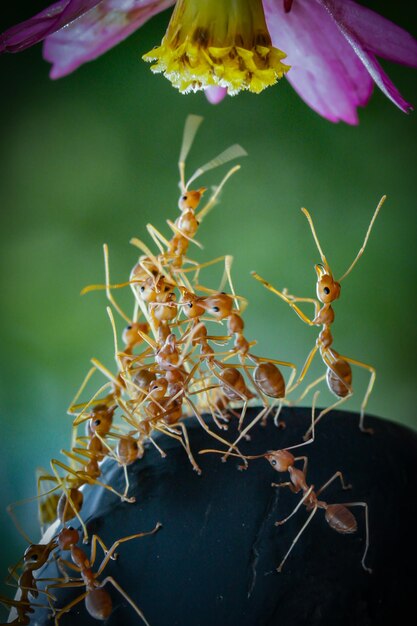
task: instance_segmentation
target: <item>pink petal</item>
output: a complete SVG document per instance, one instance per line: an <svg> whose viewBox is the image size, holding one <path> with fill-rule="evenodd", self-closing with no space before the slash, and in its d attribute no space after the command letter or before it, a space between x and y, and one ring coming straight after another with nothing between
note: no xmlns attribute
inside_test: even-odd
<svg viewBox="0 0 417 626"><path fill-rule="evenodd" d="M12 27L0 35L0 52L19 52L41 41L46 37L67 24L95 6L101 0L59 0L59 1L27 20L17 25Z"/></svg>
<svg viewBox="0 0 417 626"><path fill-rule="evenodd" d="M207 99L210 103L215 105L221 102L227 94L227 88L215 86L211 86L206 88L204 92Z"/></svg>
<svg viewBox="0 0 417 626"><path fill-rule="evenodd" d="M154 15L174 4L175 0L102 0L97 5L63 28L52 35L44 42L43 55L45 59L53 64L50 74L51 78L56 79L68 74L84 63L98 57L124 39L141 26Z"/></svg>
<svg viewBox="0 0 417 626"><path fill-rule="evenodd" d="M352 25L347 26L343 23L337 22L339 28L359 58L362 62L372 78L385 95L397 106L403 111L407 113L413 109L412 105L405 100L377 61L373 53L369 51L368 40L364 44L356 33ZM336 24L336 18L331 11L334 4L339 4L339 0L320 0L328 9ZM413 55L409 55L410 60Z"/></svg>
<svg viewBox="0 0 417 626"><path fill-rule="evenodd" d="M380 57L405 65L417 67L417 42L415 38L402 28L371 10L358 4L352 0L321 0L344 31L353 33L366 50Z"/></svg>
<svg viewBox="0 0 417 626"><path fill-rule="evenodd" d="M302 99L319 114L334 122L342 120L350 124L358 124L357 107L366 105L372 92L373 84L370 75L326 9L317 0L295 0L289 13L285 13L282 0L264 0L265 13L273 44L288 54L285 62L292 66L286 77Z"/></svg>

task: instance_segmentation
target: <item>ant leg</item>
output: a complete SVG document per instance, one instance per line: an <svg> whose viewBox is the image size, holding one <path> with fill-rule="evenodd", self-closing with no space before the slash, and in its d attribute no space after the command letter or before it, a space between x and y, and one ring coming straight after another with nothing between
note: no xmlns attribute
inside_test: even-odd
<svg viewBox="0 0 417 626"><path fill-rule="evenodd" d="M202 418L194 404L188 396L185 396L185 399L189 404L193 410L195 416L202 427L208 434L222 443L223 445L230 446L230 443L225 440L214 432L212 432ZM232 444L231 449L235 449L235 450L243 460L244 457L240 452L235 446L235 444Z"/></svg>
<svg viewBox="0 0 417 626"><path fill-rule="evenodd" d="M114 579L113 577L108 576L100 583L100 587L102 587L108 582L113 585L130 605L143 621L146 626L150 626L149 622L146 619L143 613L130 597L121 587Z"/></svg>
<svg viewBox="0 0 417 626"><path fill-rule="evenodd" d="M288 388L287 394L289 394L295 389L299 386L305 377L311 365L315 355L318 350L317 344L315 345L309 354L305 362L301 372L297 380L292 387Z"/></svg>
<svg viewBox="0 0 417 626"><path fill-rule="evenodd" d="M150 435L147 437L149 440L159 452L162 458L166 458L167 454L162 450Z"/></svg>
<svg viewBox="0 0 417 626"><path fill-rule="evenodd" d="M161 275L165 276L165 273L161 264L159 260L142 241L135 237L130 240L130 244L134 245L136 247L150 259L152 263L158 270Z"/></svg>
<svg viewBox="0 0 417 626"><path fill-rule="evenodd" d="M124 391L124 387L120 382L113 374L110 370L104 366L101 362L94 358L92 358L91 361L96 368L101 371L104 376L112 383L117 387L123 391ZM109 385L109 383L108 383L103 386L104 387ZM99 394L95 394L96 397ZM90 400L90 404L91 406L91 402Z"/></svg>
<svg viewBox="0 0 417 626"><path fill-rule="evenodd" d="M248 431L253 427L263 418L265 414L271 407L265 406L258 414L245 428L239 435L237 439L230 446L222 458L222 460L224 463L227 459L231 451L236 448L237 443L243 438L244 438ZM247 462L245 458L245 465L247 465Z"/></svg>
<svg viewBox="0 0 417 626"><path fill-rule="evenodd" d="M40 483L44 480L52 481L56 482L56 478L50 475L42 475L37 478L38 486L38 495L34 496L14 502L10 504L6 507L6 511L11 518L15 526L19 533L25 540L29 544L37 543L33 541L26 533L23 529L20 523L14 510L17 507L37 500L43 497L53 493L61 487L57 485L43 493L39 493ZM55 515L54 518L55 521Z"/></svg>
<svg viewBox="0 0 417 626"><path fill-rule="evenodd" d="M114 542L110 548L107 552L102 562L101 563L95 576L97 578L99 577L113 555L117 548L120 544L134 539L154 534L163 526L159 521L151 531L143 532L124 537Z"/></svg>
<svg viewBox="0 0 417 626"><path fill-rule="evenodd" d="M289 305L306 324L310 325L314 325L314 321L307 317L299 307L289 298L282 292L273 287L272 285L256 273L257 272L252 271L251 274L254 278L260 282L269 290L280 297L285 302Z"/></svg>
<svg viewBox="0 0 417 626"><path fill-rule="evenodd" d="M303 462L303 467L302 472L305 478L306 478L307 471L308 467L308 458L309 457L305 456L294 457L294 462L300 460L304 461Z"/></svg>
<svg viewBox="0 0 417 626"><path fill-rule="evenodd" d="M169 242L152 224L148 223L146 227L149 234L158 248L162 257L165 253L165 251L161 244L161 243L165 245L168 250L170 246Z"/></svg>
<svg viewBox="0 0 417 626"><path fill-rule="evenodd" d="M260 421L263 417L266 412L271 407L265 406L258 414L245 428L239 435L237 439L230 445L228 443L229 447L222 458L222 461L225 462L233 449L237 449L236 446L239 441L244 438L248 431ZM244 462L246 466L247 464L246 458Z"/></svg>
<svg viewBox="0 0 417 626"><path fill-rule="evenodd" d="M282 520L275 522L275 526L279 526L285 524L289 519L295 515L295 514L301 507L305 501L310 495L315 487L311 486L310 486L306 492L304 493L302 498L290 514Z"/></svg>
<svg viewBox="0 0 417 626"><path fill-rule="evenodd" d="M91 541L90 564L92 567L95 562L97 554L97 542L100 545L105 555L109 552L109 550L103 541L98 535L94 534L92 537ZM112 560L116 560L118 554L115 554L110 557Z"/></svg>
<svg viewBox="0 0 417 626"><path fill-rule="evenodd" d="M77 414L73 422L73 430L79 425L84 422L88 420L91 416L87 413L88 409L96 404L101 403L101 401L96 401L96 398L106 389L112 386L112 382L107 382L98 389L87 403L83 403L78 405L71 405L69 414L74 416L74 411L80 408L82 408L81 412ZM94 372L98 368L94 367ZM119 388L121 383L118 383ZM76 440L76 437L73 438Z"/></svg>
<svg viewBox="0 0 417 626"><path fill-rule="evenodd" d="M340 479L341 485L343 490L347 490L352 488L352 485L345 482L343 475L341 471L337 471L316 493L316 497L326 489L328 488L328 486L338 478Z"/></svg>
<svg viewBox="0 0 417 626"><path fill-rule="evenodd" d="M366 369L370 372L370 380L363 400L361 406L360 416L359 427L361 431L366 433L373 434L373 428L365 428L363 424L365 415L365 410L376 379L376 373L375 368L371 366L359 361L344 356L340 358L342 358L348 362L359 367Z"/></svg>
<svg viewBox="0 0 417 626"><path fill-rule="evenodd" d="M92 376L96 370L96 368L92 367L88 372L71 402L67 410L67 414L72 415L72 408L77 402Z"/></svg>
<svg viewBox="0 0 417 626"><path fill-rule="evenodd" d="M295 545L311 521L318 509L317 505L315 505L309 516L304 524L292 542L290 547L281 562L277 568L277 572L281 572L284 564Z"/></svg>
<svg viewBox="0 0 417 626"><path fill-rule="evenodd" d="M324 374L314 381L308 385L306 387L300 396L293 403L294 405L298 405L315 386L326 380L326 374Z"/></svg>
<svg viewBox="0 0 417 626"><path fill-rule="evenodd" d="M204 263L197 263L194 261L189 260L191 259L185 259L189 262L192 263L192 267L186 268L181 268L181 270L177 270L181 273L188 273L193 271L197 272L193 280L196 281L198 277L200 270L225 260L227 256L221 256Z"/></svg>
<svg viewBox="0 0 417 626"><path fill-rule="evenodd" d="M279 399L278 403L278 407L275 413L274 418L274 425L278 428L285 428L286 424L283 420L279 420L279 416L281 412L283 405L283 399ZM266 419L267 415L265 415L262 422L266 422ZM275 402L273 402L271 406L271 410L274 405L275 407Z"/></svg>
<svg viewBox="0 0 417 626"><path fill-rule="evenodd" d="M126 464L123 464L123 468L125 480L125 489L123 494L123 498L127 498L127 494L129 490L130 484L128 475L127 466ZM132 500L132 498L128 498L128 501L133 501L133 502L137 500L135 499L137 498L133 497L134 499Z"/></svg>
<svg viewBox="0 0 417 626"><path fill-rule="evenodd" d="M320 413L314 421L314 429L318 423L322 418L326 414L330 412L337 407L339 407L350 398L354 394L350 393L346 397L340 398L334 403L325 409L320 412ZM313 428L311 425L310 428L306 432L303 437L304 441L305 441L309 438Z"/></svg>
<svg viewBox="0 0 417 626"><path fill-rule="evenodd" d="M343 503L343 506L348 507L352 507L359 506L364 507L365 511L365 520L366 538L366 542L364 551L363 556L361 562L362 566L368 573L372 573L372 569L366 566L365 561L369 546L369 512L367 503L363 502L353 502L349 503Z"/></svg>
<svg viewBox="0 0 417 626"><path fill-rule="evenodd" d="M135 498L130 498L114 489L113 487L101 481L96 478L91 478L86 472L82 471L77 471L64 464L57 460L52 459L51 464L53 462L60 467L69 473L82 480L86 483L91 484L97 485L106 489L118 496L121 500L127 502L131 503L135 502ZM64 450L62 452L70 458L74 458L75 455L71 456L71 454ZM101 441L102 439L100 436L96 435Z"/></svg>
<svg viewBox="0 0 417 626"><path fill-rule="evenodd" d="M58 626L60 618L77 604L78 604L86 598L89 592L87 591L86 591L59 610L57 614L55 616L55 626ZM61 586L86 586L82 582L81 585L75 585L71 584L71 585L64 584Z"/></svg>
<svg viewBox="0 0 417 626"><path fill-rule="evenodd" d="M317 299L305 297L298 297L293 295L288 292L287 287L282 290L283 295L287 297L286 298L292 302L297 303L310 303L314 305L314 312L315 310L314 318L316 318L319 312L321 307L321 306Z"/></svg>
<svg viewBox="0 0 417 626"><path fill-rule="evenodd" d="M187 455L194 470L201 476L202 471L195 460L192 453L189 441L188 434L186 427L183 422L179 422L178 425L181 429L184 437L183 446L187 453Z"/></svg>
<svg viewBox="0 0 417 626"><path fill-rule="evenodd" d="M64 517L66 511L68 508L68 503L70 504L73 511L75 515L72 517L77 517L83 530L84 536L83 542L86 543L88 542L88 533L87 528L77 509L77 508L72 499L70 494L70 490L65 486L64 481L59 475L57 470L55 466L61 467L63 469L76 476L78 476L76 472L56 459L52 459L50 463L52 470L57 480L64 492L67 500L64 511Z"/></svg>
<svg viewBox="0 0 417 626"><path fill-rule="evenodd" d="M104 253L105 273L105 282L106 296L109 301L122 318L129 324L132 322L117 303L114 298L111 292L110 272L109 265L109 256L108 245L104 243L103 248Z"/></svg>

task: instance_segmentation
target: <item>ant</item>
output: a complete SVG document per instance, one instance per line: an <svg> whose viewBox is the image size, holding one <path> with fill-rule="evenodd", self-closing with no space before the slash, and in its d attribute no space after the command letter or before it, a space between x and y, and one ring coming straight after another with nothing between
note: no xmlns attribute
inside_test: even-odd
<svg viewBox="0 0 417 626"><path fill-rule="evenodd" d="M29 598L29 594L36 599L40 593L37 587L37 583L38 579L34 577L34 572L44 566L48 560L50 555L57 546L57 541L54 537L48 544L30 544L24 553L23 558L23 570L19 577L17 582L19 593L19 599L11 600L0 595L0 602L8 607L13 607L17 613L17 617L10 623L23 626L30 624L30 618L29 614L33 612L33 607L42 606L35 603ZM50 603L55 600L47 591L42 590L42 593L46 595ZM16 565L10 572L13 576Z"/></svg>
<svg viewBox="0 0 417 626"><path fill-rule="evenodd" d="M292 368L292 372L289 382L290 387L296 372L296 367L292 363L258 357L250 353L251 345L244 336L244 323L239 310L233 310L234 301L232 297L225 293L216 293L209 296L197 296L182 289L182 303L185 315L189 318L198 319L203 313L207 313L219 322L226 319L229 335L234 336L234 349L229 352L229 357L237 353L240 360L240 365L253 384L261 399L263 408L250 424L246 426L234 443L236 445L260 419L265 426L267 417L276 402L280 403L276 413L274 422L278 425L278 418L281 406L286 394L286 384L281 372L276 364ZM240 431L245 415L248 401L255 396L247 387L241 372L237 367L227 367L222 363L211 358L205 341L205 351L203 355L214 375L223 383L222 388L223 394L231 401L243 401L243 407L239 422ZM232 289L229 263L227 258L226 269ZM213 362L221 369L220 375L213 369ZM273 404L269 404L267 397L273 398ZM200 343L202 346L205 338L200 338ZM251 361L254 365L248 365L247 360ZM253 369L252 375L249 369Z"/></svg>
<svg viewBox="0 0 417 626"><path fill-rule="evenodd" d="M343 490L351 489L351 485L345 483L343 475L341 471L337 471L325 484L316 491L314 489L314 485L308 486L306 482L305 470L297 470L289 466L290 476L290 482L282 483L271 483L271 486L278 488L288 486L294 494L303 491L303 497L289 516L279 521L275 522L275 526L279 526L284 524L297 512L303 503L310 514L306 521L292 542L290 547L277 568L277 572L281 572L284 564L295 545L314 516L319 508L325 510L325 520L333 530L341 534L351 534L357 531L357 522L355 517L349 508L359 506L364 507L365 511L366 542L361 562L363 569L369 573L373 573L371 569L365 565L365 561L369 546L369 532L368 505L364 502L337 503L331 504L317 498L335 479L339 478Z"/></svg>
<svg viewBox="0 0 417 626"><path fill-rule="evenodd" d="M303 496L301 500L289 516L275 523L276 527L282 525L292 517L304 503L310 515L300 531L296 536L276 571L281 572L284 564L295 545L319 508L324 509L326 521L333 530L342 534L351 534L357 531L357 521L349 508L357 506L365 507L366 543L361 563L363 568L369 573L373 571L365 565L365 561L369 545L369 532L368 507L365 502L355 502L331 504L318 499L319 494L323 492L333 481L339 478L344 490L350 489L351 485L345 483L342 472L338 471L318 490L314 492L314 485L308 486L307 481L308 456L294 456L291 451L314 442L315 434L315 425L317 421L314 417L316 400L319 392L315 392L313 399L311 423L311 431L312 435L309 440L284 449L272 450L262 454L240 457L249 460L263 458L267 460L276 472L281 473L289 472L289 481L278 483L271 482L271 486L276 488L287 487L295 494L303 492ZM200 451L199 454L214 453L225 454L219 450L206 449ZM302 469L295 466L297 461L303 461ZM247 465L237 467L241 470L246 469ZM227 455L238 456L230 451ZM224 455L221 460L226 460Z"/></svg>
<svg viewBox="0 0 417 626"><path fill-rule="evenodd" d="M370 365L340 354L332 347L333 339L331 328L335 315L331 304L340 297L341 283L353 269L364 251L375 220L386 198L383 195L374 213L367 230L363 244L352 263L339 280L335 280L326 258L322 250L310 215L305 208L301 209L308 221L321 258L322 263L315 266L317 277L316 291L318 300L311 298L299 298L278 290L255 272L251 274L268 289L277 295L289 305L305 323L311 326L323 326L315 345L309 354L298 378L292 390L302 382L312 363L315 354L319 352L323 362L327 369L326 375L320 377L308 386L300 399L313 387L318 384L326 378L328 387L338 400L319 414L315 422L317 424L324 415L343 403L353 395L351 364L368 370L370 374L370 380L361 407L359 425L360 431L372 433L372 429L364 427L365 410L375 381L376 375L375 369ZM297 306L297 302L313 303L315 312L312 320ZM305 439L310 435L310 429L305 433Z"/></svg>
<svg viewBox="0 0 417 626"><path fill-rule="evenodd" d="M172 274L179 273L183 282L190 288L190 284L185 274L190 271L195 272L194 279L196 281L200 269L224 260L223 256L203 264L193 261L185 256L190 243L203 247L194 238L203 219L215 205L226 182L234 173L240 169L240 165L231 168L220 183L214 190L208 201L202 209L198 210L202 198L207 188L190 189L191 184L199 177L208 171L224 164L233 159L247 155L246 151L236 143L197 169L186 183L185 176L185 163L197 132L203 120L202 116L190 115L186 119L178 164L180 178L179 185L181 193L178 203L180 215L174 222L166 220L173 233L172 239L168 240L151 224L147 225L147 231L160 251L156 257L143 242L136 238L131 239L131 243L140 249L144 254L132 271L130 279L130 284L141 309L145 313L137 287L142 290L146 281L148 290L153 280L155 285L161 277L165 277L165 268L170 265ZM185 263L193 266L186 269L182 268Z"/></svg>
<svg viewBox="0 0 417 626"><path fill-rule="evenodd" d="M117 557L115 551L121 543L137 538L155 534L163 525L158 522L153 530L139 533L122 538L114 542L108 550L98 535L93 535L90 558L84 550L77 545L80 539L78 531L72 527L62 528L57 537L57 544L61 551L70 550L71 561L59 558L59 563L80 574L79 578L68 577L67 573L63 571L65 578L64 582L56 582L49 585L45 589L85 587L85 591L55 613L55 626L58 626L61 617L81 601L85 600L85 607L91 617L100 620L108 619L112 611L112 601L108 591L104 588L107 583L112 584L132 607L146 625L150 625L140 609L129 596L112 577L108 576L100 581L99 578L109 561ZM105 553L104 559L95 573L92 568L95 562L96 556L97 542L101 545Z"/></svg>

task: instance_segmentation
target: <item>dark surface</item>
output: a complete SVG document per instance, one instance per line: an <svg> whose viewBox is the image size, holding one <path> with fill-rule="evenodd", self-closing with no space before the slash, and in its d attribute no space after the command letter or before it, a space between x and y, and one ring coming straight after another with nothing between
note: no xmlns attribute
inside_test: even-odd
<svg viewBox="0 0 417 626"><path fill-rule="evenodd" d="M201 477L193 471L182 448L174 441L162 437L158 440L168 454L163 460L154 448L149 448L144 458L129 468L130 494L138 498L135 504L122 503L115 496L99 488L87 488L83 511L90 533L97 533L109 545L120 537L152 529L159 520L164 526L156 535L131 541L120 547L118 560L109 564L104 575L112 575L141 608L152 626L276 626L375 626L413 623L417 612L416 572L417 546L416 534L417 436L415 432L389 422L369 417L365 422L376 430L373 436L362 434L358 428L358 415L336 411L321 422L315 443L300 449L309 457L308 482L319 487L338 469L354 487L344 492L337 481L322 495L328 503L365 501L369 504L370 524L370 546L367 563L374 570L371 575L360 567L365 538L364 515L361 507L354 509L359 525L357 534L339 535L326 524L323 511L319 510L288 559L281 574L275 570L307 516L304 506L287 524L277 528L273 523L290 513L301 497L286 490L272 489L269 483L287 479L287 474L280 475L263 459L253 461L246 472L237 471L237 458L222 464L218 455L197 455L198 449L219 447L192 419L187 422L193 451L203 470ZM252 441L241 446L242 451L253 454L297 444L310 423L310 410L290 409L282 412L288 424L284 432L275 428L271 421L265 429L258 427L252 433ZM115 609L105 624L109 626L141 624L141 620L116 591L111 591ZM87 615L83 602L59 621L61 626L100 623ZM106 465L106 480L121 490L124 484L122 470L113 462ZM57 606L62 606L78 595L80 590L57 591ZM39 610L31 623L52 624ZM54 563L42 575L54 575Z"/></svg>

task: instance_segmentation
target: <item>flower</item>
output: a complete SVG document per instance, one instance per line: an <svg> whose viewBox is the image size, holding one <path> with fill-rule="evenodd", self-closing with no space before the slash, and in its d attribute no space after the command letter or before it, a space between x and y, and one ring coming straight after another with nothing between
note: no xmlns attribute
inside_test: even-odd
<svg viewBox="0 0 417 626"><path fill-rule="evenodd" d="M262 0L219 0L178 0L165 36L160 46L143 56L144 61L157 61L151 68L156 74L161 72L183 93L207 89L212 86L227 88L229 95L234 95L245 88L256 94L276 82L291 68L281 62L287 55L273 46L266 24Z"/></svg>
<svg viewBox="0 0 417 626"><path fill-rule="evenodd" d="M239 26L245 34L242 41L231 42L224 22L214 18L204 25L212 38L209 46L202 46L204 38L196 39L202 49L192 49L193 37L181 27L177 41L187 52L186 63L181 63L179 54L175 47L174 27L183 26L180 10L188 21L192 15L213 17L211 6L216 5L219 14L224 18L226 0L178 0L162 44L147 55L156 59L155 70L169 74L179 88L185 91L207 85L206 94L211 102L218 103L226 93L234 93L241 88L258 91L259 83L272 84L284 74L302 99L319 114L334 122L342 120L350 124L358 123L357 107L368 104L374 82L393 103L406 113L413 108L402 96L377 61L376 56L413 67L417 67L417 42L409 33L371 10L351 0L262 0L266 26L262 24L263 40L258 51L256 37L250 35L247 25ZM0 36L0 51L18 52L42 40L44 57L52 63L51 79L65 76L87 61L94 59L124 39L154 15L174 4L176 0L59 0L54 4L28 20L11 28ZM260 0L236 0L230 4L247 10L249 3L255 7L251 24L261 24ZM243 14L227 20L227 24L236 28ZM233 65L235 49L241 71L236 73ZM196 77L188 70L195 63ZM185 65L189 75L179 76ZM286 53L286 65L281 63ZM224 40L219 36L225 30Z"/></svg>

